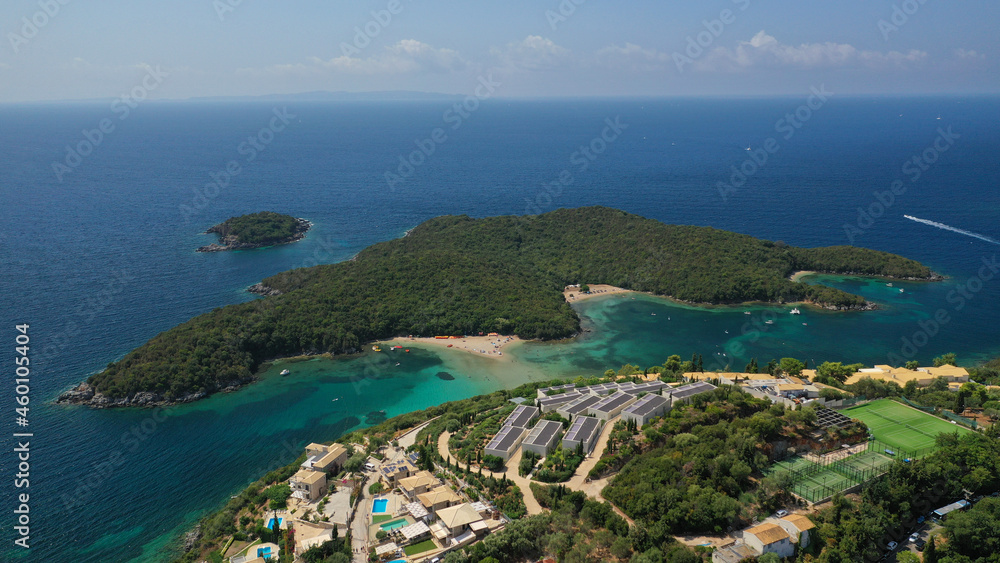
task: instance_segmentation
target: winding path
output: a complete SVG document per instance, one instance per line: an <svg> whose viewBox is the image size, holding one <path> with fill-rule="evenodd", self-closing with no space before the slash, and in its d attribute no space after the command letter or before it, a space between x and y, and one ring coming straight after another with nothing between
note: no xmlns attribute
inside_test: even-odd
<svg viewBox="0 0 1000 563"><path fill-rule="evenodd" d="M507 479L511 481L518 486L522 493L526 507L528 515L534 515L543 513L543 509L534 497L530 487L530 480L518 475L518 468L522 455L520 448L517 453L507 462ZM439 437L438 442L438 451L440 455L446 459L451 459L458 463L458 458L450 452L448 443L452 434L444 430ZM483 468L483 474L491 476L495 478L501 478L504 474L498 474Z"/></svg>

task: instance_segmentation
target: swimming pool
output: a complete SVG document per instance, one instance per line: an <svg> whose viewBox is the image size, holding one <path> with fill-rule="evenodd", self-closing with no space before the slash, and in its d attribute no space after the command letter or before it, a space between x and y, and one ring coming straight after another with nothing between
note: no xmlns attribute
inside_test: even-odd
<svg viewBox="0 0 1000 563"><path fill-rule="evenodd" d="M389 500L384 498L374 499L372 513L382 513L386 512L387 505Z"/></svg>
<svg viewBox="0 0 1000 563"><path fill-rule="evenodd" d="M410 524L406 519L397 519L380 525L380 528L385 531L389 531L399 529Z"/></svg>
<svg viewBox="0 0 1000 563"><path fill-rule="evenodd" d="M262 558L260 557L267 558L271 557L271 547L267 547L263 548L258 548L257 551L257 557Z"/></svg>
<svg viewBox="0 0 1000 563"><path fill-rule="evenodd" d="M269 529L273 529L274 528L275 518L271 517L273 518L270 518L266 527ZM280 528L282 522L282 518L278 518L277 520L277 524Z"/></svg>
<svg viewBox="0 0 1000 563"><path fill-rule="evenodd" d="M406 560L404 559L398 559L388 562L389 563L406 563Z"/></svg>

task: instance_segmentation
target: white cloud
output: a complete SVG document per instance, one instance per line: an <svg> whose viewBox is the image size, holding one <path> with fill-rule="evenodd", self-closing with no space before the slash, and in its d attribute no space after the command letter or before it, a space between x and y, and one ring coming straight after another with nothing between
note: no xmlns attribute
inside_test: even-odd
<svg viewBox="0 0 1000 563"><path fill-rule="evenodd" d="M463 59L457 51L445 48L437 49L425 43L410 38L387 47L382 51L372 56L365 58L342 56L325 61L314 57L314 62L325 68L338 71L371 74L385 73L440 72L448 72L462 70L468 66L468 62Z"/></svg>
<svg viewBox="0 0 1000 563"><path fill-rule="evenodd" d="M673 64L669 54L649 49L645 49L640 46L628 42L623 47L612 45L599 50L595 55L596 62L600 65L618 70L641 71L654 71L661 70Z"/></svg>
<svg viewBox="0 0 1000 563"><path fill-rule="evenodd" d="M311 57L307 63L276 65L263 70L246 68L238 70L237 74L254 75L276 74L285 75L324 74L330 72L373 75L378 74L402 74L423 72L442 73L465 70L470 64L456 51L444 48L438 49L417 40L407 39L401 41L367 57L344 55L329 59Z"/></svg>
<svg viewBox="0 0 1000 563"><path fill-rule="evenodd" d="M528 36L522 41L509 44L502 48L493 48L489 51L498 62L499 66L513 69L535 71L550 70L570 63L572 58L571 51L556 44L549 39L538 36Z"/></svg>
<svg viewBox="0 0 1000 563"><path fill-rule="evenodd" d="M919 50L911 50L905 53L897 51L884 52L861 50L851 45L831 42L817 43L805 43L797 46L784 44L762 30L748 41L740 42L735 48L717 47L695 61L694 67L700 70L739 70L761 67L798 68L805 69L860 66L872 68L899 67L921 63L927 58L927 53Z"/></svg>
<svg viewBox="0 0 1000 563"><path fill-rule="evenodd" d="M974 50L967 50L963 48L959 48L954 51L955 57L961 60L984 60L987 56Z"/></svg>

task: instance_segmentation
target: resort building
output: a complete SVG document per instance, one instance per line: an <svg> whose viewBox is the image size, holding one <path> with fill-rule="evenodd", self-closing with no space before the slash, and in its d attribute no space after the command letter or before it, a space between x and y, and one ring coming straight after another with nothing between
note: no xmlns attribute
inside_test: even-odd
<svg viewBox="0 0 1000 563"><path fill-rule="evenodd" d="M417 473L417 468L407 457L402 460L391 464L382 466L381 471L381 475L386 484L390 489L398 486L400 480L411 476Z"/></svg>
<svg viewBox="0 0 1000 563"><path fill-rule="evenodd" d="M456 505L462 502L462 498L448 486L440 486L425 493L418 495L418 499L422 506L434 514L441 509Z"/></svg>
<svg viewBox="0 0 1000 563"><path fill-rule="evenodd" d="M670 407L672 408L678 403L689 403L693 397L705 393L715 390L715 386L705 382L696 382L675 388L669 392L671 402Z"/></svg>
<svg viewBox="0 0 1000 563"><path fill-rule="evenodd" d="M469 531L472 524L483 520L482 516L468 503L465 503L440 510L436 514L440 521L439 523L446 533L445 537L455 538L467 531Z"/></svg>
<svg viewBox="0 0 1000 563"><path fill-rule="evenodd" d="M601 401L602 397L596 395L584 394L575 400L559 407L556 411L559 415L569 420L573 420L576 417L581 415L585 416L588 412L589 408Z"/></svg>
<svg viewBox="0 0 1000 563"><path fill-rule="evenodd" d="M333 533L336 525L326 522L310 522L303 520L297 520L293 523L295 542L294 550L297 557L312 547L319 546L333 539ZM339 529L337 534L343 535Z"/></svg>
<svg viewBox="0 0 1000 563"><path fill-rule="evenodd" d="M656 394L648 394L641 397L634 403L623 410L621 415L622 420L633 421L641 428L651 420L662 415L669 410L670 405L668 399Z"/></svg>
<svg viewBox="0 0 1000 563"><path fill-rule="evenodd" d="M734 543L736 544L715 549L712 553L712 559L713 563L739 563L746 560L754 560L759 554L743 543Z"/></svg>
<svg viewBox="0 0 1000 563"><path fill-rule="evenodd" d="M553 395L559 393L574 391L576 388L575 384L570 383L570 384L541 388L537 390L537 398L540 399L550 395Z"/></svg>
<svg viewBox="0 0 1000 563"><path fill-rule="evenodd" d="M795 547L788 533L780 526L770 523L765 523L743 531L743 539L747 546L754 550L759 554L774 553L781 557L790 557L794 555Z"/></svg>
<svg viewBox="0 0 1000 563"><path fill-rule="evenodd" d="M501 426L507 426L525 429L531 427L531 422L537 418L540 412L538 408L524 405L519 405L505 420Z"/></svg>
<svg viewBox="0 0 1000 563"><path fill-rule="evenodd" d="M289 484L292 490L292 497L309 502L312 502L324 496L327 492L327 478L324 472L303 469L295 473L289 480Z"/></svg>
<svg viewBox="0 0 1000 563"><path fill-rule="evenodd" d="M500 430L487 445L484 450L485 454L499 457L506 461L514 454L528 430L524 428L509 426L503 426Z"/></svg>
<svg viewBox="0 0 1000 563"><path fill-rule="evenodd" d="M783 518L778 519L777 523L787 532L793 541L799 544L800 548L808 547L810 538L809 531L817 526L809 519L805 516L797 514L791 514Z"/></svg>
<svg viewBox="0 0 1000 563"><path fill-rule="evenodd" d="M888 365L875 365L874 368L861 369L846 380L845 384L849 385L857 382L865 378L870 378L887 382L892 381L903 387L910 381L914 381L917 386L924 387L929 386L936 378L941 377L950 383L965 383L969 381L968 371L964 368L949 365L937 367L919 367L914 370L903 368L895 368Z"/></svg>
<svg viewBox="0 0 1000 563"><path fill-rule="evenodd" d="M625 408L629 406L637 400L634 396L624 393L619 392L605 398L588 409L588 414L598 418L606 422L611 419L619 415Z"/></svg>
<svg viewBox="0 0 1000 563"><path fill-rule="evenodd" d="M576 392L568 392L554 395L539 399L536 399L536 405L542 413L546 413L554 411L559 407L576 399L582 396L581 394Z"/></svg>
<svg viewBox="0 0 1000 563"><path fill-rule="evenodd" d="M420 494L424 493L440 484L440 481L431 473L427 471L420 471L413 475L399 480L399 487L406 497L412 501Z"/></svg>
<svg viewBox="0 0 1000 563"><path fill-rule="evenodd" d="M530 451L540 456L546 456L553 449L554 449L562 430L562 423L550 420L541 420L530 432L521 445L523 451Z"/></svg>
<svg viewBox="0 0 1000 563"><path fill-rule="evenodd" d="M620 391L637 396L644 393L648 393L661 394L666 389L670 389L666 383L658 381L644 383L632 384L627 388L622 383L620 386Z"/></svg>
<svg viewBox="0 0 1000 563"><path fill-rule="evenodd" d="M589 454L593 449L597 442L601 430L602 424L600 420L594 417L580 416L575 418L569 430L562 440L563 449L569 451L575 451L578 447L582 445L584 454Z"/></svg>
<svg viewBox="0 0 1000 563"><path fill-rule="evenodd" d="M603 384L595 385L584 388L586 391L594 395L601 396L605 396L618 391L620 386L616 383L607 383Z"/></svg>
<svg viewBox="0 0 1000 563"><path fill-rule="evenodd" d="M342 444L333 444L329 446L314 443L308 445L306 449L307 455L307 460L300 466L304 469L310 469L327 473L333 473L338 471L342 467L348 456L348 451Z"/></svg>

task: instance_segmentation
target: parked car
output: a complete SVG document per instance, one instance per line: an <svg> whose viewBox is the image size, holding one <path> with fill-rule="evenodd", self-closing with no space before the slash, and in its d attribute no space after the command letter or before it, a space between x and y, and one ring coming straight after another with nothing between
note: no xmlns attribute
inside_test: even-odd
<svg viewBox="0 0 1000 563"><path fill-rule="evenodd" d="M375 465L369 462L370 463L366 463L364 467L367 471L375 471L376 468Z"/></svg>
<svg viewBox="0 0 1000 563"><path fill-rule="evenodd" d="M775 513L778 518L782 518L788 515L788 511L786 510L780 510Z"/></svg>
<svg viewBox="0 0 1000 563"><path fill-rule="evenodd" d="M914 532L909 536L908 541L911 542L916 542L919 538L919 534L918 532Z"/></svg>
<svg viewBox="0 0 1000 563"><path fill-rule="evenodd" d="M892 551L895 550L898 545L898 543L894 541L890 542L889 542L887 546L888 550Z"/></svg>
<svg viewBox="0 0 1000 563"><path fill-rule="evenodd" d="M914 543L917 550L918 551L923 551L926 545L926 541L922 539L921 539Z"/></svg>

